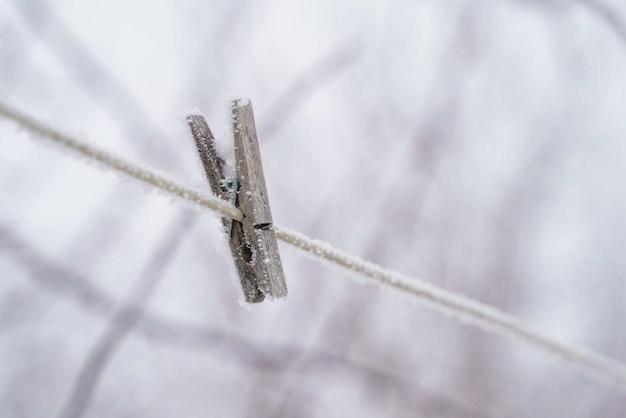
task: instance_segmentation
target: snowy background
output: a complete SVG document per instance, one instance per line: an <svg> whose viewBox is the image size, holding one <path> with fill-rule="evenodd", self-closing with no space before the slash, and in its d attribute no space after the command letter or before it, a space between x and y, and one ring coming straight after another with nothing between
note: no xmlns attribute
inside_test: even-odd
<svg viewBox="0 0 626 418"><path fill-rule="evenodd" d="M249 97L254 105L268 190L275 222L329 242L347 252L495 306L563 342L582 345L626 363L626 5L618 0L198 1L78 1L7 0L0 3L0 100L67 132L208 191L184 118L189 109L200 108L219 137L227 137L228 99ZM537 350L467 326L375 285L361 283L280 246L290 294L287 300L244 309L217 217L188 210L113 174L95 169L55 148L38 145L11 122L0 120L0 416L5 417L614 417L626 417L626 394ZM138 318L128 314L130 305L146 308Z"/></svg>

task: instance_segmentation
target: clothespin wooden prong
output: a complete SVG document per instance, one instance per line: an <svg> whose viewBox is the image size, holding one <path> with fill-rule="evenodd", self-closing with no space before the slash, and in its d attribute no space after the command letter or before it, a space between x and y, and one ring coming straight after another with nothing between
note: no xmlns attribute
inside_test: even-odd
<svg viewBox="0 0 626 418"><path fill-rule="evenodd" d="M239 207L245 216L242 222L245 235L254 249L254 265L259 288L263 294L274 299L286 296L287 290L275 233L271 228L273 223L266 187L253 112L251 103L247 101L234 100L232 104L233 127L236 165L237 176L240 184L239 197Z"/></svg>
<svg viewBox="0 0 626 418"><path fill-rule="evenodd" d="M236 178L224 178L224 162L215 148L215 139L203 116L199 115L188 115L187 120L190 127L211 189L214 194L240 208L244 216L241 222L228 218L221 218L228 237L229 244L246 302L251 303L261 303L267 296L274 299L286 296L287 291L275 234L271 229L272 221L262 167L259 148L251 105L235 101L232 106L233 126L236 166Z"/></svg>

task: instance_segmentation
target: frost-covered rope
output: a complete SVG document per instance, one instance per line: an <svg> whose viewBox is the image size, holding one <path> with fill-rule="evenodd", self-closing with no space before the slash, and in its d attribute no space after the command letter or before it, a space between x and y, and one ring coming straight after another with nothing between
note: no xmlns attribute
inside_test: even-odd
<svg viewBox="0 0 626 418"><path fill-rule="evenodd" d="M240 210L221 199L184 185L163 175L130 162L57 131L5 105L0 102L0 115L17 122L21 126L49 141L85 158L90 162L94 162L99 166L115 170L181 199L209 209L226 217L242 221L243 216Z"/></svg>
<svg viewBox="0 0 626 418"><path fill-rule="evenodd" d="M510 315L484 304L436 287L421 280L405 276L336 249L326 243L312 239L300 233L275 225L273 228L278 239L303 251L306 255L330 265L342 267L350 272L367 278L410 295L458 319L498 334L511 336L556 356L592 375L611 381L622 389L626 391L626 366L612 359L586 349L562 343L535 331L519 320ZM238 220L242 220L242 213L236 208L224 201L182 184L93 147L53 129L0 103L0 115L17 122L21 126L44 139L57 144L103 166L125 174L179 198L210 210L222 216Z"/></svg>

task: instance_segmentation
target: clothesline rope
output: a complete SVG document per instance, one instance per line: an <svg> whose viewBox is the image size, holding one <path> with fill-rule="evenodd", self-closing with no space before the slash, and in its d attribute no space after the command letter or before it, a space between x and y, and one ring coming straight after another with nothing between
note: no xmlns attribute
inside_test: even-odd
<svg viewBox="0 0 626 418"><path fill-rule="evenodd" d="M390 287L410 295L451 316L497 334L512 337L558 357L579 368L588 374L610 381L622 390L626 390L626 365L584 348L562 343L533 330L517 318L495 308L445 290L416 278L412 278L371 263L332 247L327 243L312 239L300 233L274 224L273 228L278 239L301 250L308 256L328 264L338 266L385 286ZM62 133L0 102L0 115L15 122L39 138L52 142L101 166L124 174L185 201L191 203L196 207L206 208L219 215L241 221L242 212L227 202L118 157Z"/></svg>

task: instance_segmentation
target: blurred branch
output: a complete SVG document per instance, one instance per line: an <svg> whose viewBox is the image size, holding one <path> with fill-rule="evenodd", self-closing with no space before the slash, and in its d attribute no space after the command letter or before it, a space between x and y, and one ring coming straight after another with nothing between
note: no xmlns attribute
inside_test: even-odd
<svg viewBox="0 0 626 418"><path fill-rule="evenodd" d="M88 406L100 378L115 350L134 326L141 316L142 307L154 291L176 252L182 240L194 224L197 218L196 214L188 212L182 212L171 223L141 276L129 295L128 299L108 323L106 330L88 356L74 384L71 395L66 401L60 416L64 418L76 418L81 417Z"/></svg>
<svg viewBox="0 0 626 418"><path fill-rule="evenodd" d="M259 135L267 140L277 133L285 124L314 93L324 84L358 60L361 51L359 46L352 43L338 47L323 57L300 75L295 80L282 95L263 114L259 121Z"/></svg>
<svg viewBox="0 0 626 418"><path fill-rule="evenodd" d="M11 4L24 27L37 37L63 67L74 82L98 105L109 113L127 135L129 145L140 155L148 161L158 161L159 165L171 171L181 166L181 160L177 152L165 149L164 145L169 143L155 129L155 124L143 106L118 77L103 64L97 55L97 51L90 51L58 16L55 10L56 4L40 0L14 0ZM99 205L84 227L78 228L80 235L69 248L68 254L80 253L83 257L77 259L86 265L92 265L110 249L123 231L132 220L138 206L131 203L126 205L125 216L116 218L107 228L102 228L102 220L110 217L109 213L110 209L107 205ZM86 243L96 234L101 237L97 251L92 253ZM103 198L104 203L113 199L110 194ZM28 56L22 52L21 57ZM16 65L14 61L9 65Z"/></svg>
<svg viewBox="0 0 626 418"><path fill-rule="evenodd" d="M610 27L620 39L622 43L626 44L626 26L624 22L620 17L618 13L607 4L596 0L575 0L577 1Z"/></svg>
<svg viewBox="0 0 626 418"><path fill-rule="evenodd" d="M170 171L181 166L179 154L170 150L166 152L162 147L169 141L155 139L159 134L154 129L155 123L145 111L142 105L121 81L99 61L89 49L85 47L58 17L54 9L54 3L41 0L14 0L11 5L21 17L24 24L33 34L39 37L41 41L67 70L71 78L77 81L85 92L91 96L94 102L105 108L110 114L115 115L114 120L122 121L122 127L128 134L129 144L148 160L155 161ZM168 156L160 159L159 156Z"/></svg>
<svg viewBox="0 0 626 418"><path fill-rule="evenodd" d="M163 262L154 262L148 267L133 293L137 299L132 299L117 313L112 317L105 334L106 338L102 338L86 364L100 364L99 368L93 366L82 369L88 370L92 377L98 376L111 353L124 336L130 333L137 333L146 339L187 349L213 352L214 356L224 360L229 359L242 367L250 367L265 374L271 379L281 379L287 371L290 375L303 376L330 375L346 379L357 379L373 392L379 392L381 387L404 402L407 409L431 411L449 411L452 416L478 417L485 415L464 406L454 399L445 395L428 392L417 382L359 362L331 352L322 350L307 350L287 345L262 348L244 338L221 330L165 319L144 310L140 305L149 295L159 279L147 280L148 274L157 272L164 267ZM89 280L69 270L60 267L30 246L4 226L0 224L0 249L19 264L29 278L46 289L72 301L85 311L102 317L110 315L114 311L116 303L112 296ZM95 382L83 382L91 392ZM164 240L161 249L166 247ZM156 251L155 260L160 251Z"/></svg>
<svg viewBox="0 0 626 418"><path fill-rule="evenodd" d="M620 41L626 45L626 22L621 18L619 13L612 6L601 0L571 0L563 2L556 0L516 0L534 7L538 7L562 11L567 6L574 4L578 4L584 7L612 30L620 40Z"/></svg>
<svg viewBox="0 0 626 418"><path fill-rule="evenodd" d="M20 82L22 81L32 58L32 54L27 53L30 46L30 41L20 34L21 25L16 20L4 17L0 26L0 38L4 41L0 46L0 61L2 64L0 68L0 76L2 92L4 96L8 97L22 86ZM48 24L47 19L49 15L45 14L39 17L38 24L45 27Z"/></svg>
<svg viewBox="0 0 626 418"><path fill-rule="evenodd" d="M238 42L237 37L243 37L242 41L249 41L248 37L255 35L245 19L247 13L251 13L254 7L254 0L241 0L236 2L228 2L227 10L221 15L215 26L211 26L210 33L202 43L198 42L201 46L188 68L187 74L182 78L185 80L179 94L180 100L173 100L191 103L202 110L204 114L209 114L211 109L219 102L216 92L226 88L230 83L230 79L235 71L235 63L229 63L226 54L232 54L232 59L237 60L241 59L240 51L242 46ZM214 6L209 3L197 3L207 5L206 13L213 13Z"/></svg>

